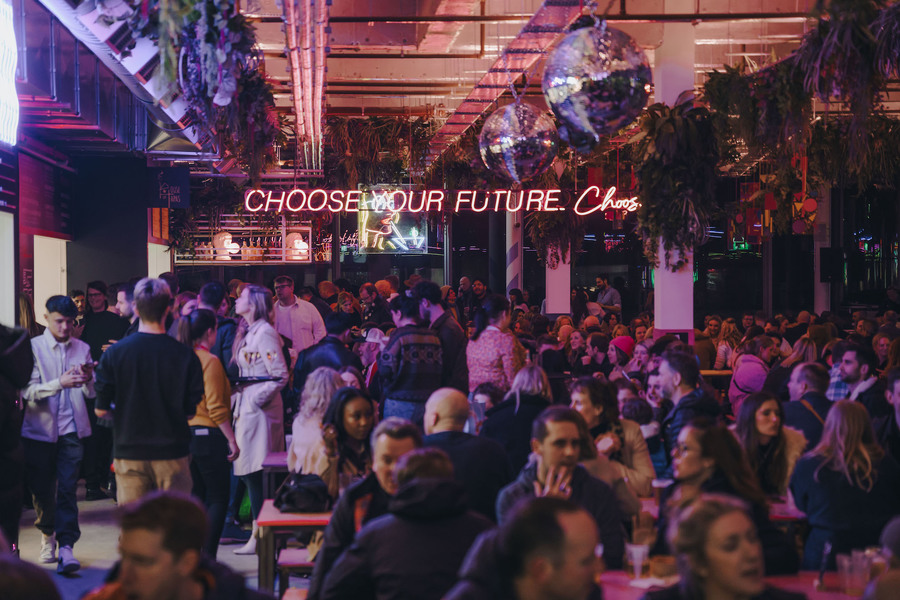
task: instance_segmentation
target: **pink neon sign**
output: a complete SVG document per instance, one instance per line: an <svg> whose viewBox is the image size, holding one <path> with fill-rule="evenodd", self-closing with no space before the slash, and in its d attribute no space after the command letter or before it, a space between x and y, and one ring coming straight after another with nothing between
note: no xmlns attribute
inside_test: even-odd
<svg viewBox="0 0 900 600"><path fill-rule="evenodd" d="M454 212L468 211L479 212L513 212L526 211L553 212L566 210L564 192L559 189L501 190L421 190L417 191L395 190L369 191L312 189L271 190L253 189L246 192L244 206L248 212L341 212L380 211L403 212L440 212L448 208ZM571 208L579 215L587 215L597 211L618 210L633 212L640 206L636 197L625 199L617 198L615 186L602 191L598 186L592 186L579 193Z"/></svg>

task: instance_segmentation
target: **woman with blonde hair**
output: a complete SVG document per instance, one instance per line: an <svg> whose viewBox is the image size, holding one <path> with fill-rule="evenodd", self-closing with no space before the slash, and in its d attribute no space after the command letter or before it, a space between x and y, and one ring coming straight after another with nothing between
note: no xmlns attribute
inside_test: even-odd
<svg viewBox="0 0 900 600"><path fill-rule="evenodd" d="M821 440L815 448L798 461L791 479L790 488L797 507L806 514L811 530L805 546L803 569L817 569L825 558L833 570L836 554L878 545L880 531L897 512L900 495L900 465L877 444L868 412L864 406L854 401L842 400L833 405L826 419ZM832 549L831 555L823 557L824 545L830 542Z"/></svg>
<svg viewBox="0 0 900 600"><path fill-rule="evenodd" d="M292 425L292 439L287 459L289 471L321 475L328 466L324 456L325 446L322 434L322 421L334 393L345 385L338 372L332 368L323 366L316 369L307 377L301 396L299 408Z"/></svg>
<svg viewBox="0 0 900 600"><path fill-rule="evenodd" d="M581 366L582 362L582 357L587 353L587 335L581 330L576 329L570 332L564 344L564 353L570 369L574 370Z"/></svg>
<svg viewBox="0 0 900 600"><path fill-rule="evenodd" d="M530 365L522 368L516 375L509 391L505 396L503 401L486 411L480 435L493 439L500 443L505 449L515 472L519 471L527 462L531 451L531 429L533 420L552 403L552 398L549 380L543 369L537 366Z"/></svg>
<svg viewBox="0 0 900 600"><path fill-rule="evenodd" d="M362 309L359 303L353 295L348 292L339 292L335 308L336 312L347 314L352 327L360 327L362 323Z"/></svg>
<svg viewBox="0 0 900 600"><path fill-rule="evenodd" d="M892 343L891 338L883 333L878 333L873 337L872 346L876 356L876 370L879 375L885 372L889 359L889 349Z"/></svg>
<svg viewBox="0 0 900 600"><path fill-rule="evenodd" d="M763 547L747 505L739 499L724 494L702 494L692 503L677 514L667 532L669 543L676 557L680 579L679 583L671 587L649 592L644 596L644 600L698 600L707 599L728 600L799 600L807 598L804 594L787 592L768 587L765 582Z"/></svg>
<svg viewBox="0 0 900 600"><path fill-rule="evenodd" d="M237 364L240 374L232 398L235 437L241 452L233 464L234 474L244 480L248 489L254 523L253 534L246 545L234 551L237 554L252 554L256 552L257 532L256 519L263 504L262 479L262 464L269 453L284 451L283 404L280 393L288 378L288 371L283 354L281 338L272 325L274 304L271 293L268 289L252 284L245 287L235 302L235 312L243 318L238 328L233 345L233 361Z"/></svg>
<svg viewBox="0 0 900 600"><path fill-rule="evenodd" d="M730 318L724 321L722 324L720 332L716 358L714 365L715 370L725 369L731 367L732 357L735 350L739 345L741 341L741 334L734 320Z"/></svg>

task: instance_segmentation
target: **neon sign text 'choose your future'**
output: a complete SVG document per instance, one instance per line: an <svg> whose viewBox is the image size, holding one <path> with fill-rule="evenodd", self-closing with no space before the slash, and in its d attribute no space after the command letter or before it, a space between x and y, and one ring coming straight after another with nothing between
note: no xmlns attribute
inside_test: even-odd
<svg viewBox="0 0 900 600"><path fill-rule="evenodd" d="M405 212L440 212L448 208L455 212L467 211L480 212L513 212L526 211L553 212L567 210L561 189L502 190L422 190L418 191L396 190L371 191L314 189L270 190L252 189L246 192L244 206L248 212L275 212L328 211L336 213L343 212L378 211ZM578 196L570 208L581 217L597 211L618 210L633 212L640 206L636 198L616 198L616 187L610 187L604 191L597 186L591 186L581 192L571 194L572 199Z"/></svg>

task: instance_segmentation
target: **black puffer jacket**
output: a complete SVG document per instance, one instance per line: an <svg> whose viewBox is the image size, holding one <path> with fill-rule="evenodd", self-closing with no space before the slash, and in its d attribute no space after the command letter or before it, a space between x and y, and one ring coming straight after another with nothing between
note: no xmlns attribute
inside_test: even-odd
<svg viewBox="0 0 900 600"><path fill-rule="evenodd" d="M359 531L353 544L338 560L326 577L321 597L325 600L362 600L368 598L380 600L440 600L456 581L459 568L469 548L478 535L492 527L493 523L477 513L467 510L463 488L451 479L415 479L402 486L389 505L389 514L371 521Z"/></svg>

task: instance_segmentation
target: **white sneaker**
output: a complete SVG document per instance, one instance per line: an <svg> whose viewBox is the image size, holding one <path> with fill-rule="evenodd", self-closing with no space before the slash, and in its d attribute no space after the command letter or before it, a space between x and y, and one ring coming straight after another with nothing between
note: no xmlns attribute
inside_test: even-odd
<svg viewBox="0 0 900 600"><path fill-rule="evenodd" d="M56 559L56 541L55 534L47 535L42 534L42 540L39 558L41 563L53 563Z"/></svg>
<svg viewBox="0 0 900 600"><path fill-rule="evenodd" d="M239 548L233 550L233 553L237 555L249 555L256 554L258 535L258 527L256 521L254 521L251 535L246 544Z"/></svg>
<svg viewBox="0 0 900 600"><path fill-rule="evenodd" d="M59 558L57 572L60 574L68 574L79 570L81 566L79 561L73 557L73 550L71 546L61 546L59 549Z"/></svg>

